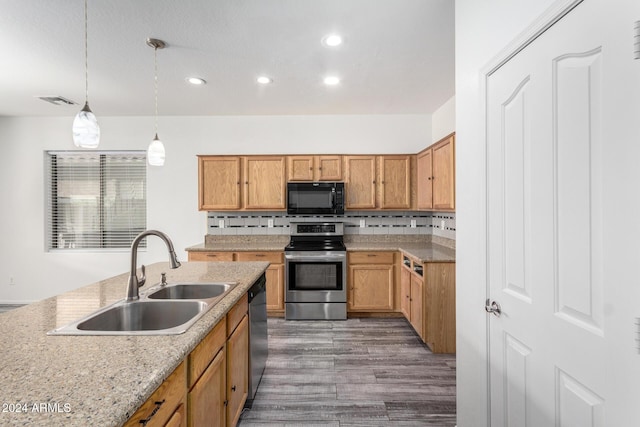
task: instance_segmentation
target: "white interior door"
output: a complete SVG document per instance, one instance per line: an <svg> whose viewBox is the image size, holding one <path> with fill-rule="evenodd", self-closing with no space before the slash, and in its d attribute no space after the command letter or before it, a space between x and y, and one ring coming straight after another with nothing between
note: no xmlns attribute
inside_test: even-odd
<svg viewBox="0 0 640 427"><path fill-rule="evenodd" d="M640 85L640 65L632 62L633 14L640 20L640 2L616 1L586 0L487 78L487 230L488 266L489 352L491 426L631 426L640 423L638 404L629 404L629 395L640 397L640 379L628 380L640 363L634 343L637 333L633 326L640 310L637 267L621 266L615 259L614 253L632 249L622 236L615 234L621 210L638 207L640 177L635 170L627 170L635 180L633 197L621 190L619 156L638 155L640 110L639 101L628 96ZM636 121L619 122L620 115L628 117L629 109L636 111ZM624 301L636 299L636 308L619 315L629 305Z"/></svg>

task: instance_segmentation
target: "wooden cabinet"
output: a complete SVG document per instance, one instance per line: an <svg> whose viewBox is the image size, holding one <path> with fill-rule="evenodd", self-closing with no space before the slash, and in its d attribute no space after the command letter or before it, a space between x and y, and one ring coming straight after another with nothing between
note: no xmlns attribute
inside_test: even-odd
<svg viewBox="0 0 640 427"><path fill-rule="evenodd" d="M268 314L277 316L284 315L284 252L278 252L267 251L257 252L226 252L204 251L189 251L188 256L188 261L265 261L271 263L265 272L266 280L266 295L267 301L266 305Z"/></svg>
<svg viewBox="0 0 640 427"><path fill-rule="evenodd" d="M350 209L372 209L376 208L376 156L348 156L345 158L346 170L345 192L346 192L345 208Z"/></svg>
<svg viewBox="0 0 640 427"><path fill-rule="evenodd" d="M394 303L394 252L348 252L348 282L347 307L349 311L393 311Z"/></svg>
<svg viewBox="0 0 640 427"><path fill-rule="evenodd" d="M186 400L186 369L185 364L183 361L174 371L156 390L151 396L134 414L124 425L129 427L138 426L143 424L147 426L165 426L169 424L182 427L186 426L186 417L183 416L184 412L184 403Z"/></svg>
<svg viewBox="0 0 640 427"><path fill-rule="evenodd" d="M245 314L235 330L231 334L228 339L227 346L227 426L236 426L248 395L248 376L249 372L248 359L248 316Z"/></svg>
<svg viewBox="0 0 640 427"><path fill-rule="evenodd" d="M346 171L346 197L345 208L350 209L411 209L411 155L384 155L382 156L349 156L345 157Z"/></svg>
<svg viewBox="0 0 640 427"><path fill-rule="evenodd" d="M199 176L199 210L222 210L239 209L241 206L240 188L241 180L241 158L234 156L198 156Z"/></svg>
<svg viewBox="0 0 640 427"><path fill-rule="evenodd" d="M310 155L306 156L287 156L288 170L288 181L342 181L342 156L336 155L327 155L317 156Z"/></svg>
<svg viewBox="0 0 640 427"><path fill-rule="evenodd" d="M400 310L421 338L434 353L455 353L455 262L438 262L422 263L403 254L401 266L401 299Z"/></svg>
<svg viewBox="0 0 640 427"><path fill-rule="evenodd" d="M249 209L253 210L270 209L278 210L285 209L286 191L286 172L285 156L198 156L199 172L199 209L208 211L217 210L230 210Z"/></svg>
<svg viewBox="0 0 640 427"><path fill-rule="evenodd" d="M456 331L455 278L455 263L426 263L425 268L425 308L426 312L424 322L425 327L426 343L434 353L456 353Z"/></svg>
<svg viewBox="0 0 640 427"><path fill-rule="evenodd" d="M417 209L424 209L446 211L451 211L455 210L455 135L451 134L428 148L417 155L417 186L418 190L417 201Z"/></svg>
<svg viewBox="0 0 640 427"><path fill-rule="evenodd" d="M245 186L244 197L244 207L247 209L286 209L286 191L285 158L280 156L252 156L244 158L244 182Z"/></svg>
<svg viewBox="0 0 640 427"><path fill-rule="evenodd" d="M226 332L226 319L224 317L192 352L189 356L189 382L188 404L189 410L188 425L192 427L207 426L224 427L226 418L226 354L225 350Z"/></svg>
<svg viewBox="0 0 640 427"><path fill-rule="evenodd" d="M385 155L379 157L380 171L380 208L385 209L411 209L411 156L406 155L400 156Z"/></svg>

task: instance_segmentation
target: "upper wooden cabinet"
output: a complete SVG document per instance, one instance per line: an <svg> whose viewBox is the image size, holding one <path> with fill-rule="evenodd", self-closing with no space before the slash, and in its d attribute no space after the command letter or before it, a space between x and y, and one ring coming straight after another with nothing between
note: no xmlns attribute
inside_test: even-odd
<svg viewBox="0 0 640 427"><path fill-rule="evenodd" d="M380 172L380 208L385 209L411 209L411 156L407 155L398 156L392 155L379 156Z"/></svg>
<svg viewBox="0 0 640 427"><path fill-rule="evenodd" d="M288 181L340 181L343 179L342 168L342 156L336 155L330 155L316 156L311 155L307 156L287 156L288 170Z"/></svg>
<svg viewBox="0 0 640 427"><path fill-rule="evenodd" d="M345 156L346 172L346 182L345 189L346 195L345 208L350 209L372 209L376 208L376 156Z"/></svg>
<svg viewBox="0 0 640 427"><path fill-rule="evenodd" d="M417 186L418 190L417 203L417 209L423 209L449 211L455 210L455 135L451 134L428 148L417 155Z"/></svg>
<svg viewBox="0 0 640 427"><path fill-rule="evenodd" d="M198 156L199 168L199 209L210 211L218 210L261 209L285 209L286 193L286 169L285 156Z"/></svg>
<svg viewBox="0 0 640 427"><path fill-rule="evenodd" d="M244 207L247 209L286 209L286 177L285 173L286 169L285 158L280 156L253 156L244 158L244 182L245 186L244 197Z"/></svg>
<svg viewBox="0 0 640 427"><path fill-rule="evenodd" d="M240 190L241 178L241 158L234 156L198 156L199 170L199 210L220 210L239 209L241 206L241 195Z"/></svg>
<svg viewBox="0 0 640 427"><path fill-rule="evenodd" d="M411 155L383 155L381 156L345 156L346 172L346 201L345 208L350 209L411 209Z"/></svg>

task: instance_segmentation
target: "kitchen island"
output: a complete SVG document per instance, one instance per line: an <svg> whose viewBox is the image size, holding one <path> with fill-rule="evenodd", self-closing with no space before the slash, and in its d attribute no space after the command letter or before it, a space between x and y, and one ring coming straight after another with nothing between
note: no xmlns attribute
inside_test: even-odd
<svg viewBox="0 0 640 427"><path fill-rule="evenodd" d="M46 336L47 332L82 317L125 297L128 273L105 280L1 314L0 318L1 348L0 426L20 425L73 426L87 425L112 426L122 425L150 396L226 314L268 267L269 262L225 262L213 263L189 262L174 270L169 269L168 263L157 263L147 267L148 284L141 292L160 282L161 273L166 272L168 282L199 282L230 281L239 282L234 289L183 334L154 336Z"/></svg>

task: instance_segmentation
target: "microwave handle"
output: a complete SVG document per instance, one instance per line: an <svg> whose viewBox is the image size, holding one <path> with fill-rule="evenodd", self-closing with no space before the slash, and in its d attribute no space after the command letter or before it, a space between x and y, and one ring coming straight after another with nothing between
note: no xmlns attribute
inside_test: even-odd
<svg viewBox="0 0 640 427"><path fill-rule="evenodd" d="M334 210L334 212L337 207L337 194L335 190L335 188L331 193L332 206L332 210Z"/></svg>

